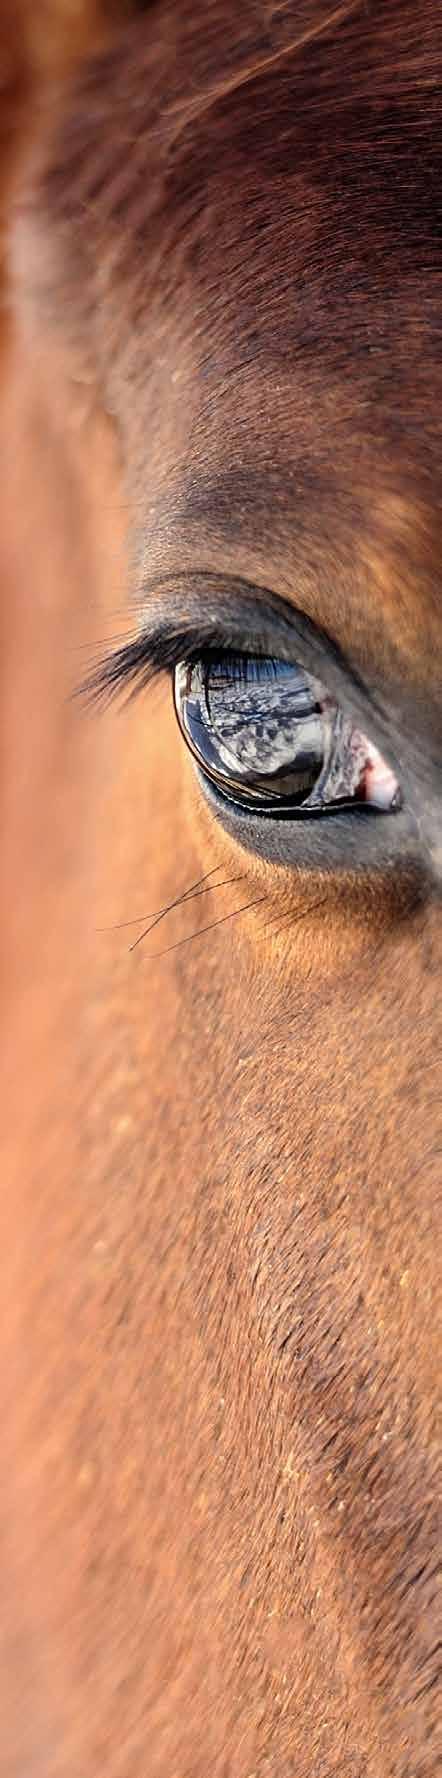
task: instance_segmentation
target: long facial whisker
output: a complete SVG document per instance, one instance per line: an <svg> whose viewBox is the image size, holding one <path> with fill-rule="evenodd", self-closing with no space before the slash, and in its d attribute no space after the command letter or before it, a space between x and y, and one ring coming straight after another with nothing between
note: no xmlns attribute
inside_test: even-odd
<svg viewBox="0 0 442 1778"><path fill-rule="evenodd" d="M268 899L267 895L258 897L223 916L211 923L197 930L159 952L151 954L150 960L161 958L173 951L212 931L221 924L260 904Z"/></svg>
<svg viewBox="0 0 442 1778"><path fill-rule="evenodd" d="M129 952L135 949L142 941L168 913L198 892L200 888L215 871L219 867L215 866L194 883L189 886L189 888L163 907L153 916L148 924L129 948Z"/></svg>
<svg viewBox="0 0 442 1778"><path fill-rule="evenodd" d="M186 890L175 902L157 910L150 916L145 913L122 922L115 923L109 926L96 928L97 933L106 933L119 930L124 930L136 924L140 924L143 919L156 919L173 909L204 894L238 881L243 880L245 873L241 873L240 875L225 879L213 884L206 884L202 887Z"/></svg>

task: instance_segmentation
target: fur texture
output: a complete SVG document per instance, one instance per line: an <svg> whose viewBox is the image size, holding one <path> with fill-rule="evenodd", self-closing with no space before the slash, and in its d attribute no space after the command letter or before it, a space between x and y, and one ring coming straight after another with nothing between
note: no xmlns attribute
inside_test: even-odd
<svg viewBox="0 0 442 1778"><path fill-rule="evenodd" d="M441 355L436 213L440 189L440 56L434 0L354 3L158 0L129 22L81 76L44 146L45 169L23 201L13 252L19 316L26 316L20 423L8 421L7 487L3 492L8 634L22 638L20 676L32 738L11 849L8 907L12 1078L27 1082L24 1108L15 1088L15 1192L27 1238L19 1279L28 1354L23 1385L12 1397L8 1473L20 1480L22 1540L9 1527L8 1777L209 1778L434 1778L438 1769L436 1569L438 1500L436 1287L440 1104L435 1082L440 1030L440 767ZM91 656L134 634L134 609L158 580L173 623L186 609L185 576L207 572L290 600L348 659L369 700L373 730L404 785L405 828L369 866L357 849L325 871L319 850L271 864L222 829L196 787L166 693L100 719L63 699ZM162 930L129 956L122 924L152 911ZM13 887L23 855L30 909L24 926ZM11 758L21 757L16 697L7 703ZM17 1284L11 1272L9 1338L14 1353Z"/></svg>

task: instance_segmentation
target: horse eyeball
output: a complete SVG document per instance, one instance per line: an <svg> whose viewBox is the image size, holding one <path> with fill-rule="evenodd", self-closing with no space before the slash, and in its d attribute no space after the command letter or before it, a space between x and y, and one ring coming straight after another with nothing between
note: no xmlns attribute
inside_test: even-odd
<svg viewBox="0 0 442 1778"><path fill-rule="evenodd" d="M385 812L400 805L399 783L375 746L356 728L324 686L297 663L227 651L180 664L175 668L174 693L177 718L185 739L201 770L230 800L264 813L329 812L341 803L360 803Z"/></svg>

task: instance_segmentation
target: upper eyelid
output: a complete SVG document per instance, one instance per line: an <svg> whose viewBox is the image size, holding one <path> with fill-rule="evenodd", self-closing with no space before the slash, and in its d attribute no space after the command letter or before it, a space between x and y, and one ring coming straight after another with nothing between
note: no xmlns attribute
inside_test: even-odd
<svg viewBox="0 0 442 1778"><path fill-rule="evenodd" d="M204 571L194 571L186 575L160 577L146 591L139 630L129 640L100 660L80 688L80 692L99 701L121 694L130 696L145 688L161 673L171 673L180 660L195 658L209 647L272 655L276 658L297 660L309 672L326 681L342 702L365 713L372 704L368 688L332 638L303 612L271 591L240 580Z"/></svg>

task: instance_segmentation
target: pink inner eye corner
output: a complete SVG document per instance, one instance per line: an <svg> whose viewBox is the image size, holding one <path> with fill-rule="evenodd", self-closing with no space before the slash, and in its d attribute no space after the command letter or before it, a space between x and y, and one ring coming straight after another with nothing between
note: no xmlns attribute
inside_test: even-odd
<svg viewBox="0 0 442 1778"><path fill-rule="evenodd" d="M385 811L401 808L402 797L399 783L391 769L382 757L375 745L367 742L366 760L360 784L360 794L364 796L365 801L372 806Z"/></svg>

